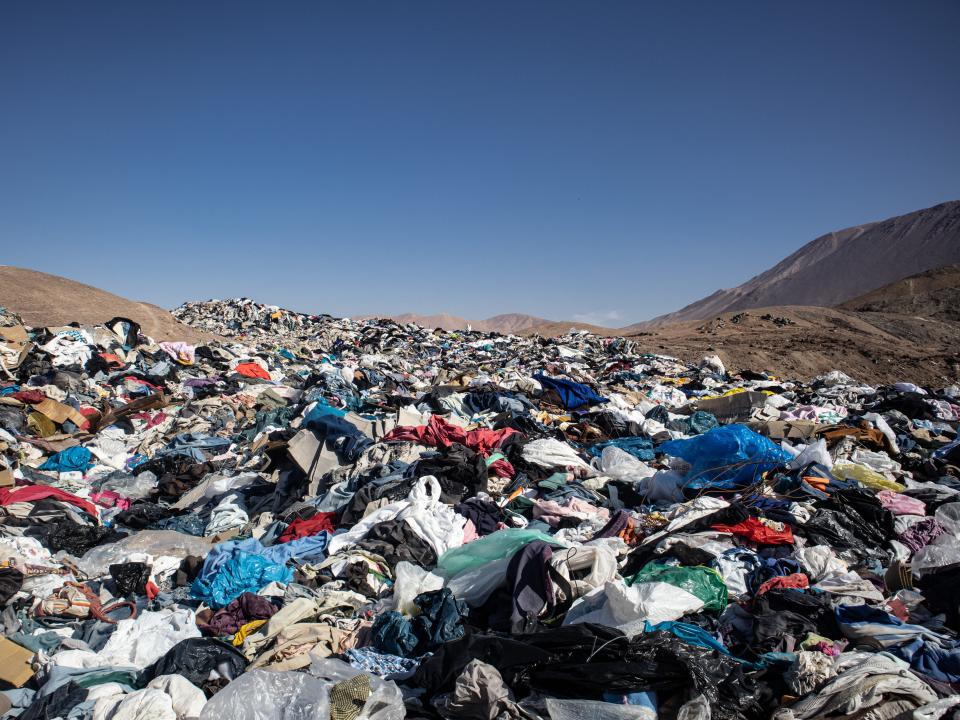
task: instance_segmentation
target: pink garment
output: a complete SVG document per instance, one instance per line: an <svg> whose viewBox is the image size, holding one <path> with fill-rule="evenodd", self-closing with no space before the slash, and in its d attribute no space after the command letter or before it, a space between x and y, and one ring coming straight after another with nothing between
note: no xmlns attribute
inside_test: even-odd
<svg viewBox="0 0 960 720"><path fill-rule="evenodd" d="M89 501L55 487L34 485L12 488L0 488L0 506L23 502L30 502L47 498L52 498L69 503L85 511L94 517L99 518L98 507Z"/></svg>
<svg viewBox="0 0 960 720"><path fill-rule="evenodd" d="M419 426L398 426L384 437L384 441L409 441L430 446L448 447L455 443L462 444L483 455L489 455L490 451L500 446L504 440L518 431L511 428L498 430L478 429L467 432L458 426L448 422L438 415L432 415L427 425Z"/></svg>
<svg viewBox="0 0 960 720"><path fill-rule="evenodd" d="M476 540L480 537L472 520L468 519L467 520L464 526L464 533L463 544L466 544L472 541Z"/></svg>
<svg viewBox="0 0 960 720"><path fill-rule="evenodd" d="M128 510L131 504L130 500L111 490L104 490L106 491L92 493L91 498L94 502L103 507L110 508L116 507L122 510Z"/></svg>
<svg viewBox="0 0 960 720"><path fill-rule="evenodd" d="M532 510L534 518L542 520L552 527L557 526L562 518L571 517L580 520L586 520L592 516L596 516L605 521L609 519L609 511L605 508L597 508L579 498L574 498L567 506L563 506L555 501L546 501L536 500Z"/></svg>
<svg viewBox="0 0 960 720"><path fill-rule="evenodd" d="M877 493L877 497L883 507L898 515L917 515L921 516L926 515L926 506L922 501L890 490L882 490Z"/></svg>

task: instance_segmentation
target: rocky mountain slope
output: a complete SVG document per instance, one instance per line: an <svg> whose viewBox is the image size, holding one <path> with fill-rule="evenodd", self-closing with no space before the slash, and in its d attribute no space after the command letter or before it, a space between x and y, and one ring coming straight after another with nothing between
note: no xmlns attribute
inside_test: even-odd
<svg viewBox="0 0 960 720"><path fill-rule="evenodd" d="M960 265L951 265L932 269L885 286L843 303L840 307L854 311L895 313L946 320L960 321Z"/></svg>
<svg viewBox="0 0 960 720"><path fill-rule="evenodd" d="M703 320L725 312L781 305L798 305L831 307L910 275L960 261L960 201L952 201L907 214L826 234L812 241L773 267L735 288L720 290L675 312L624 328L622 333L691 320Z"/></svg>

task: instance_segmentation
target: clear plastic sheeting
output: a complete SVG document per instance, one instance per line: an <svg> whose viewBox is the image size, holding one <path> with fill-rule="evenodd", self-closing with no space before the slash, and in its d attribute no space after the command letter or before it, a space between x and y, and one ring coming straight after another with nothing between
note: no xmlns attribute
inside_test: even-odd
<svg viewBox="0 0 960 720"><path fill-rule="evenodd" d="M555 698L548 698L545 703L551 720L657 720L657 713L643 706L611 703L602 701L580 700L571 700Z"/></svg>
<svg viewBox="0 0 960 720"><path fill-rule="evenodd" d="M160 530L146 530L133 534L114 543L94 548L84 554L79 563L80 569L90 578L100 577L108 573L110 565L126 562L131 558L145 555L154 556L167 556L181 558L189 556L204 556L212 549L209 540L174 531Z"/></svg>
<svg viewBox="0 0 960 720"><path fill-rule="evenodd" d="M402 720L406 715L401 691L395 682L383 679L375 675L369 675L370 693L356 720ZM329 684L336 684L356 678L362 672L341 660L311 654L309 673Z"/></svg>
<svg viewBox="0 0 960 720"><path fill-rule="evenodd" d="M251 670L230 683L206 703L200 715L200 720L315 720L329 717L329 692L330 682L307 673L291 672L272 672L264 670Z"/></svg>

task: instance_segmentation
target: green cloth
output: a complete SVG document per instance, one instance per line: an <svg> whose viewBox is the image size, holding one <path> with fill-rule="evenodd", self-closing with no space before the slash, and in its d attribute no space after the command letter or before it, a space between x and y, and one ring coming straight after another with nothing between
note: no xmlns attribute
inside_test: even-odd
<svg viewBox="0 0 960 720"><path fill-rule="evenodd" d="M704 602L704 610L722 612L728 604L728 590L722 578L717 571L703 566L687 567L679 567L653 563L648 563L640 572L626 579L627 585L635 585L648 582L664 582L680 588L694 595Z"/></svg>

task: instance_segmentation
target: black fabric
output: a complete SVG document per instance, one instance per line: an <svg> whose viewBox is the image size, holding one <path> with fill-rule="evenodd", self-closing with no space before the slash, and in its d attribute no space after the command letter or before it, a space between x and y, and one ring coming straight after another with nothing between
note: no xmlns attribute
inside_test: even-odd
<svg viewBox="0 0 960 720"><path fill-rule="evenodd" d="M480 492L486 492L488 474L486 464L482 456L461 444L453 444L439 455L418 461L415 467L416 478L432 475L436 477L442 489L441 500L447 503L457 503Z"/></svg>
<svg viewBox="0 0 960 720"><path fill-rule="evenodd" d="M491 501L473 497L455 506L454 509L457 513L473 522L478 535L482 536L490 534L496 531L502 515L500 508Z"/></svg>
<svg viewBox="0 0 960 720"><path fill-rule="evenodd" d="M871 411L881 413L893 410L899 411L908 417L914 419L937 420L936 414L923 395L916 393L905 393L898 396L886 399L872 406Z"/></svg>
<svg viewBox="0 0 960 720"><path fill-rule="evenodd" d="M138 343L138 336L141 331L141 326L134 321L123 317L117 316L107 321L104 326L121 336L121 340L122 344L128 347L135 347Z"/></svg>
<svg viewBox="0 0 960 720"><path fill-rule="evenodd" d="M608 628L585 624L567 627L580 629L580 634L564 633L567 628L557 628L532 637L531 643L544 649L550 648L551 661L530 668L523 673L528 678L531 689L553 696L602 699L604 692L633 692L639 690L654 690L665 699L672 695L684 698L702 694L711 706L712 717L722 720L758 719L764 716L755 685L744 673L742 665L719 652L685 643L671 633L661 632L642 634L631 640Z"/></svg>
<svg viewBox="0 0 960 720"><path fill-rule="evenodd" d="M357 547L383 557L391 567L395 568L400 561L407 561L428 569L436 566L437 556L432 547L403 520L390 520L371 527L364 539L357 543Z"/></svg>
<svg viewBox="0 0 960 720"><path fill-rule="evenodd" d="M541 614L547 607L552 597L552 585L547 566L552 556L552 546L540 539L529 543L514 554L507 568L505 588L509 595L505 601L497 599L497 609L490 619L490 627L495 630L509 631L514 633L527 632L538 629L538 621Z"/></svg>
<svg viewBox="0 0 960 720"><path fill-rule="evenodd" d="M141 562L130 562L121 564L111 564L108 570L117 588L119 595L125 597L144 595L146 591L146 586L152 570L152 566Z"/></svg>
<svg viewBox="0 0 960 720"><path fill-rule="evenodd" d="M202 686L213 669L232 680L244 672L247 662L243 655L231 646L213 638L191 638L180 642L145 671L146 682L160 675L173 674L180 674L195 685Z"/></svg>
<svg viewBox="0 0 960 720"><path fill-rule="evenodd" d="M433 654L421 664L409 683L417 687L425 689L428 697L451 690L457 678L469 662L474 659L490 664L497 668L512 687L518 689L506 678L515 676L515 671L549 660L549 653L525 643L501 636L485 634L468 634L462 639L446 643L434 650Z"/></svg>
<svg viewBox="0 0 960 720"><path fill-rule="evenodd" d="M24 576L20 571L14 568L0 568L0 607L5 606L10 599L22 588Z"/></svg>
<svg viewBox="0 0 960 720"><path fill-rule="evenodd" d="M373 501L386 498L391 501L406 498L414 484L413 479L397 479L399 480L380 483L369 483L359 488L346 506L341 517L341 524L346 527L351 526L363 518L367 505Z"/></svg>
<svg viewBox="0 0 960 720"><path fill-rule="evenodd" d="M934 613L944 613L946 626L956 632L960 632L960 594L957 590L960 586L960 563L928 570L918 581L917 587L925 598L925 603Z"/></svg>
<svg viewBox="0 0 960 720"><path fill-rule="evenodd" d="M57 718L66 718L68 711L85 700L89 691L73 682L71 682L58 688L45 697L34 700L30 706L19 716L19 720L53 720Z"/></svg>
<svg viewBox="0 0 960 720"><path fill-rule="evenodd" d="M154 503L144 502L137 502L132 505L126 510L119 512L115 517L116 521L121 524L136 529L145 529L157 522L172 516L174 513L170 510Z"/></svg>
<svg viewBox="0 0 960 720"><path fill-rule="evenodd" d="M36 539L53 554L63 549L75 557L81 557L89 550L100 545L116 542L124 538L126 534L105 526L91 526L78 524L66 518L57 521L30 527L25 534Z"/></svg>

